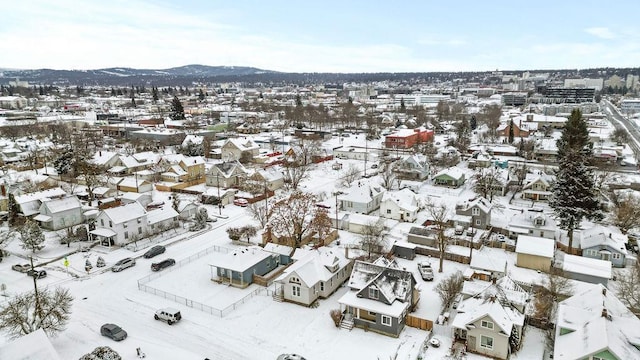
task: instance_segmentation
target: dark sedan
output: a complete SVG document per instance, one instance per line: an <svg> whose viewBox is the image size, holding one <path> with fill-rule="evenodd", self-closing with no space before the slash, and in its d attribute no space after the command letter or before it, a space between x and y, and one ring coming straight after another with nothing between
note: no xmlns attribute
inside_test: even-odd
<svg viewBox="0 0 640 360"><path fill-rule="evenodd" d="M151 266L151 270L154 271L159 271L166 268L171 266L175 264L175 260L170 258L157 263L153 263Z"/></svg>
<svg viewBox="0 0 640 360"><path fill-rule="evenodd" d="M151 258L161 254L165 252L166 250L165 246L157 245L151 248L143 255L145 259L146 258Z"/></svg>

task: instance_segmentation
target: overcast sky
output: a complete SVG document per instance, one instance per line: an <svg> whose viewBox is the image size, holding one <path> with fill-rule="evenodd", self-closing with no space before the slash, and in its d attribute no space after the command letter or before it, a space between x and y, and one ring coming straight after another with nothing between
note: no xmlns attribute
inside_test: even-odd
<svg viewBox="0 0 640 360"><path fill-rule="evenodd" d="M412 1L344 0L297 1L289 0L183 0L179 1L89 0L28 0L6 2L0 22L0 68L94 69L112 67L127 67L159 69L191 64L245 66L288 72L388 72L467 71L612 67L640 67L640 0L593 1L589 0L484 1L472 0L416 0Z"/></svg>

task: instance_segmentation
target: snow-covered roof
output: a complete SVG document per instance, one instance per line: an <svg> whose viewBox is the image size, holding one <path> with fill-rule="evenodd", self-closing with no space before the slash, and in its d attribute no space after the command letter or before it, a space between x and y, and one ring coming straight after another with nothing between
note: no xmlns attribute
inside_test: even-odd
<svg viewBox="0 0 640 360"><path fill-rule="evenodd" d="M614 294L599 284L582 291L559 303L557 312L555 344L554 349L554 359L568 360L588 358L600 352L607 350L619 359L640 359L640 321Z"/></svg>
<svg viewBox="0 0 640 360"><path fill-rule="evenodd" d="M496 325L508 336L510 335L514 325L523 326L525 315L507 305L503 305L499 300L496 295L490 294L485 297L481 296L477 297L471 297L462 301L458 306L457 313L452 322L452 327L454 328L467 330L466 325L487 317L491 318Z"/></svg>
<svg viewBox="0 0 640 360"><path fill-rule="evenodd" d="M623 254L628 254L625 245L628 241L627 235L615 232L610 229L600 225L593 226L594 227L580 231L579 234L580 248L585 249L597 246L607 246Z"/></svg>
<svg viewBox="0 0 640 360"><path fill-rule="evenodd" d="M45 333L42 329L38 329L38 330L22 336L4 345L0 346L0 359L23 360L40 360L44 359L51 360L59 360L61 359Z"/></svg>
<svg viewBox="0 0 640 360"><path fill-rule="evenodd" d="M343 194L338 196L338 200L352 202L361 204L365 204L369 203L374 200L372 199L384 191L380 186L375 186L364 181L359 181L350 187L344 190Z"/></svg>
<svg viewBox="0 0 640 360"><path fill-rule="evenodd" d="M292 247L280 244L277 244L272 242L269 242L264 246L264 250L267 251L277 254L289 256L291 256L292 253L294 249Z"/></svg>
<svg viewBox="0 0 640 360"><path fill-rule="evenodd" d="M584 257L573 255L565 254L563 262L563 270L569 272L588 275L605 279L610 279L612 275L611 262L609 261Z"/></svg>
<svg viewBox="0 0 640 360"><path fill-rule="evenodd" d="M275 254L264 250L257 246L254 246L236 250L230 253L214 257L210 263L210 266L216 267L220 269L226 269L240 272L244 272L263 260Z"/></svg>
<svg viewBox="0 0 640 360"><path fill-rule="evenodd" d="M452 168L443 169L435 175L434 174L433 178L437 178L441 176L448 176L456 180L459 180L464 177L464 173L461 169L456 167L452 167Z"/></svg>
<svg viewBox="0 0 640 360"><path fill-rule="evenodd" d="M122 206L116 207L103 210L103 213L116 224L122 223L131 220L135 219L140 218L146 215L146 211L139 202L133 202Z"/></svg>
<svg viewBox="0 0 640 360"><path fill-rule="evenodd" d="M147 213L147 221L149 225L155 224L170 219L178 217L180 215L170 206L164 206L161 208L152 210Z"/></svg>
<svg viewBox="0 0 640 360"><path fill-rule="evenodd" d="M58 187L41 191L18 195L14 197L16 204L22 204L37 200L43 200L49 198L53 198L63 196L67 193L62 189Z"/></svg>
<svg viewBox="0 0 640 360"><path fill-rule="evenodd" d="M50 213L57 213L72 209L80 209L82 205L75 195L62 198L43 201L42 206L46 206L49 210Z"/></svg>
<svg viewBox="0 0 640 360"><path fill-rule="evenodd" d="M397 204L397 206L408 211L413 212L418 210L417 202L415 193L409 189L405 188L398 191L389 191L384 193L381 201L384 202L388 200L393 202Z"/></svg>
<svg viewBox="0 0 640 360"><path fill-rule="evenodd" d="M293 273L297 274L301 281L305 283L309 288L321 281L328 281L335 273L349 264L350 260L346 258L342 252L326 247L321 247L317 249L308 251L303 251L304 255L300 258L295 253L293 258L297 260L282 273L275 281L282 281ZM302 249L296 249L297 254Z"/></svg>
<svg viewBox="0 0 640 360"><path fill-rule="evenodd" d="M485 270L494 272L498 272L505 273L506 269L507 262L505 258L497 258L475 253L472 258L470 263L470 267L474 269Z"/></svg>
<svg viewBox="0 0 640 360"><path fill-rule="evenodd" d="M555 241L552 239L543 238L524 235L519 235L517 240L515 252L521 254L525 254L539 256L549 258L553 258L555 249Z"/></svg>
<svg viewBox="0 0 640 360"><path fill-rule="evenodd" d="M375 313L391 316L396 318L400 317L405 310L410 306L410 302L405 302L395 301L389 305L379 301L358 297L357 291L347 291L338 301L339 303L345 305Z"/></svg>

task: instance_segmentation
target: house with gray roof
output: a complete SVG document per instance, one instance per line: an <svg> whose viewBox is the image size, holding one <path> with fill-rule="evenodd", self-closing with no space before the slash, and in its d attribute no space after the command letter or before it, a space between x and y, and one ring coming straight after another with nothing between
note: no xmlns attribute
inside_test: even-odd
<svg viewBox="0 0 640 360"><path fill-rule="evenodd" d="M545 213L541 208L533 208L531 209L524 209L519 212L514 214L509 221L507 226L507 230L510 238L517 239L519 235L526 235L551 239L557 239L558 232L558 228L555 220L551 213Z"/></svg>
<svg viewBox="0 0 640 360"><path fill-rule="evenodd" d="M614 267L625 267L628 253L625 245L628 241L627 235L615 232L610 229L600 225L577 232L580 246L582 250L582 256L589 258L610 261Z"/></svg>
<svg viewBox="0 0 640 360"><path fill-rule="evenodd" d="M490 227L492 206L491 202L484 198L479 196L456 204L455 210L457 215L470 217L470 221L469 226L481 229L485 229Z"/></svg>
<svg viewBox="0 0 640 360"><path fill-rule="evenodd" d="M416 288L416 281L412 272L402 268L394 261L381 257L372 263L360 261L356 261L347 284L350 290L338 300L340 304L343 314L340 327L349 329L357 327L397 338L405 326L407 314L415 309L419 299L419 292Z"/></svg>

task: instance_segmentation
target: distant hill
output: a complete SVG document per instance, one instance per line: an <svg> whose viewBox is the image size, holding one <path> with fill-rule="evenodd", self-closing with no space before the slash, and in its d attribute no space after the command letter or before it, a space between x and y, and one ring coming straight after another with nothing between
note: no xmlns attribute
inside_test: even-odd
<svg viewBox="0 0 640 360"><path fill-rule="evenodd" d="M139 69L119 67L89 70L65 70L43 69L30 70L0 69L0 84L6 84L10 81L19 78L32 84L87 85L121 85L130 84L134 85L158 83L162 84L181 83L181 79L190 81L207 80L218 77L234 77L264 74L277 74L277 72L250 67L238 66L212 66L194 64L165 69Z"/></svg>

